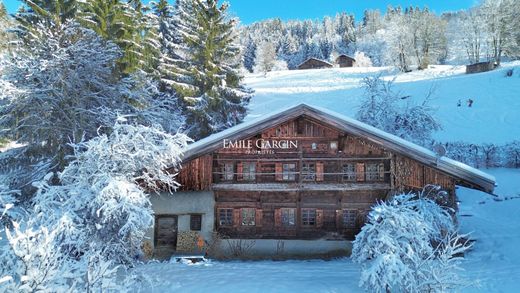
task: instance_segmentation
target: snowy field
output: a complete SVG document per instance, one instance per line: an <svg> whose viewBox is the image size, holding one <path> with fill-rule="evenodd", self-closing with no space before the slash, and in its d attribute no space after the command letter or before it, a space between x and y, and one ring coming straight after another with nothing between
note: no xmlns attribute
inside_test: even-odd
<svg viewBox="0 0 520 293"><path fill-rule="evenodd" d="M363 292L358 287L359 267L346 258L329 261L254 261L211 262L203 264L190 265L178 263L150 263L139 268L140 272L152 277L152 287L145 290L151 292L262 292ZM491 169L485 170L496 177L499 185L496 191L501 201L494 200L492 196L484 193L460 187L458 193L461 202L459 218L462 232L472 232L472 236L476 241L474 248L468 255L463 266L466 270L462 273L479 282L476 286L465 288L461 292L518 292L518 283L520 279L520 198L511 198L520 196L520 169Z"/></svg>
<svg viewBox="0 0 520 293"><path fill-rule="evenodd" d="M354 118L363 93L361 82L365 76L382 74L386 80L396 78L395 88L401 92L403 96L411 96L405 100L411 103L421 103L431 87L435 88L434 99L429 103L437 110L436 115L444 128L433 136L437 139L446 142L461 141L478 144L494 142L499 145L520 138L520 121L518 114L520 107L520 62L502 64L501 68L491 72L465 75L465 66L437 65L425 70L402 74L388 68L340 68L309 70L299 70L270 72L265 78L263 74L253 74L246 76L245 83L256 91L251 101L250 113L245 120L258 117L269 112L303 102L330 109ZM506 77L506 71L514 69L513 77ZM470 109L466 104L467 99L475 101ZM456 106L461 99L461 107Z"/></svg>

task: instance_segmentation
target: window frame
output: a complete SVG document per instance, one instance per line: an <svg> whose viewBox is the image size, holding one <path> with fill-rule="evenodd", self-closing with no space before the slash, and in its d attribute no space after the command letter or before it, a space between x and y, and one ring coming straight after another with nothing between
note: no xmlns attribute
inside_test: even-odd
<svg viewBox="0 0 520 293"><path fill-rule="evenodd" d="M317 225L317 209L313 208L302 208L301 211L301 225L304 227L316 227Z"/></svg>
<svg viewBox="0 0 520 293"><path fill-rule="evenodd" d="M316 163L312 162L303 162L302 164L301 171L302 181L316 181L317 176L317 172Z"/></svg>
<svg viewBox="0 0 520 293"><path fill-rule="evenodd" d="M190 231L202 231L202 214L190 214ZM198 226L194 227L195 226L193 225L197 223L197 221L194 222L194 218L196 218L198 217Z"/></svg>
<svg viewBox="0 0 520 293"><path fill-rule="evenodd" d="M296 163L282 163L282 181L295 181L296 179ZM289 166L292 166L292 171L291 169ZM286 167L287 165L287 169Z"/></svg>
<svg viewBox="0 0 520 293"><path fill-rule="evenodd" d="M219 208L218 211L218 219L219 227L232 227L234 223L234 219L233 221L234 215L234 209L232 208ZM224 218L225 222L223 223L222 211L223 213L224 211Z"/></svg>
<svg viewBox="0 0 520 293"><path fill-rule="evenodd" d="M234 179L234 171L235 167L233 163L231 162L224 162L222 166L222 173L221 180L224 181L233 181Z"/></svg>
<svg viewBox="0 0 520 293"><path fill-rule="evenodd" d="M246 161L244 162L242 162L242 180L247 181L255 181L256 179L256 162Z"/></svg>
<svg viewBox="0 0 520 293"><path fill-rule="evenodd" d="M281 222L281 226L286 227L295 227L296 225L296 208L281 208L281 212L280 213L281 217L280 222ZM292 215L292 223L290 218Z"/></svg>
<svg viewBox="0 0 520 293"><path fill-rule="evenodd" d="M366 181L383 181L384 179L384 172L382 177L381 174L381 168L383 168L383 173L384 171L384 165L385 164L377 162L379 163L366 163L365 166L365 175Z"/></svg>
<svg viewBox="0 0 520 293"><path fill-rule="evenodd" d="M342 165L342 180L345 181L351 182L355 182L357 177L356 176L356 167L355 163L346 163ZM346 166L349 170L346 171Z"/></svg>
<svg viewBox="0 0 520 293"><path fill-rule="evenodd" d="M343 227L348 229L352 229L356 227L357 219L359 215L359 211L356 209L342 209L342 221Z"/></svg>
<svg viewBox="0 0 520 293"><path fill-rule="evenodd" d="M252 226L256 226L256 209L254 208L241 208L240 211L240 218L241 226L245 226L248 227ZM249 211L249 215L248 213Z"/></svg>

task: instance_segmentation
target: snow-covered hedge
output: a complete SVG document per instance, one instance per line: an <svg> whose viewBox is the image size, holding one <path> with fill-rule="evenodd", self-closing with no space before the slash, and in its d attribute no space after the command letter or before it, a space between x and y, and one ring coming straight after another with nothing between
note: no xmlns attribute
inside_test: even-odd
<svg viewBox="0 0 520 293"><path fill-rule="evenodd" d="M376 204L368 215L367 221L353 243L352 260L361 264L362 271L359 285L370 292L443 292L455 289L467 282L456 274L459 269L458 264L460 260L459 255L469 248L458 234L450 213L430 199L429 200L424 192L418 195L412 194L397 195L388 201Z"/></svg>
<svg viewBox="0 0 520 293"><path fill-rule="evenodd" d="M462 142L455 142L445 143L444 145L446 149L446 156L459 161L478 168L483 167L489 168L492 167L497 167L520 168L520 141L514 141L503 145L499 145L490 143L481 145Z"/></svg>

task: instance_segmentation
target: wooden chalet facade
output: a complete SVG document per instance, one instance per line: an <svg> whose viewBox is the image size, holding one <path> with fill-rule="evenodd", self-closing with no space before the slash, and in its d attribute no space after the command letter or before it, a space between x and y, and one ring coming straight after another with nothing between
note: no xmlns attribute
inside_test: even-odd
<svg viewBox="0 0 520 293"><path fill-rule="evenodd" d="M210 192L214 198L213 229L222 235L237 239L335 239L352 240L364 223L365 216L374 203L400 191L420 190L427 184L438 184L449 193L449 204L456 205L455 185L462 185L492 193L495 184L494 178L468 166L443 157L439 158L429 151L355 120L323 109L302 104L253 121L244 123L191 144L185 154L183 166L178 175L178 181L181 185L181 192L194 193L193 201L197 201L196 192Z"/></svg>
<svg viewBox="0 0 520 293"><path fill-rule="evenodd" d="M355 64L356 60L353 58L347 55L341 54L343 55L339 55L335 60L335 63L339 65L339 67L343 68L344 67L353 67Z"/></svg>

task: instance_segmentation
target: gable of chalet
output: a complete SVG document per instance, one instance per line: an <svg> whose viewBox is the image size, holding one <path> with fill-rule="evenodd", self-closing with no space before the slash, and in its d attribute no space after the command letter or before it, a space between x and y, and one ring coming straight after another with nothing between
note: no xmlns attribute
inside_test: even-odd
<svg viewBox="0 0 520 293"><path fill-rule="evenodd" d="M458 184L487 192L492 193L495 186L495 178L479 170L457 161L444 157L437 156L434 152L356 120L329 110L304 104L300 104L289 108L274 112L260 118L245 122L190 144L184 154L183 161L186 162L222 149L224 140L242 140L251 138L262 134L266 135L276 127L288 122L302 117L317 121L329 131L338 131L361 137L365 140L408 158L416 160L433 169L441 171L457 179Z"/></svg>

